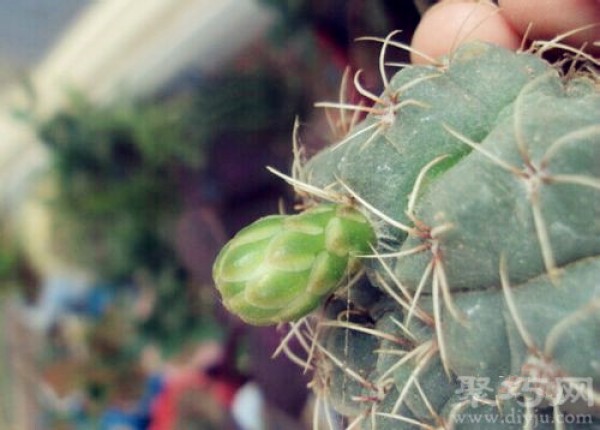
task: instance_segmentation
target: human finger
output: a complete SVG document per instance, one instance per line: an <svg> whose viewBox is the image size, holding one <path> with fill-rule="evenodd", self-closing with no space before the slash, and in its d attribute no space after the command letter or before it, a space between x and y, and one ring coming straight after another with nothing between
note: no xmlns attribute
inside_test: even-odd
<svg viewBox="0 0 600 430"><path fill-rule="evenodd" d="M576 48L586 45L591 51L600 52L600 47L594 47L594 42L600 41L600 1L596 0L500 0L499 2L502 14L511 24L516 31L522 34L527 32L529 38L535 40L549 40L563 34L572 33L563 40Z"/></svg>
<svg viewBox="0 0 600 430"><path fill-rule="evenodd" d="M464 1L443 1L430 8L423 17L413 36L412 46L415 51L424 54L412 53L411 57L412 63L428 63L427 57L435 58L452 52L459 44L473 40L480 40L492 43L512 49L517 49L521 42L521 36L517 33L495 5L487 2L476 2Z"/></svg>

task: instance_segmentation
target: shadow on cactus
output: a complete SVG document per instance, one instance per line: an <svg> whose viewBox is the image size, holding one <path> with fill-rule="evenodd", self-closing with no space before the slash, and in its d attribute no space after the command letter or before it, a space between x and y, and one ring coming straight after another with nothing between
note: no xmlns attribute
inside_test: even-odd
<svg viewBox="0 0 600 430"><path fill-rule="evenodd" d="M516 53L482 43L470 43L435 65L405 67L388 81L382 61L383 95L368 94L355 79L359 91L375 101L372 107L350 106L344 102L322 104L346 112L339 118L351 118L352 111L367 111L367 119L351 126L349 134L305 163L296 162L293 177L288 179L311 208L300 215L278 216L246 228L223 250L215 266L215 279L228 307L250 322L275 308L286 310L267 322L290 321L290 332L276 353L289 351L285 344L293 337L306 347L306 357L290 357L315 374L312 385L318 397L316 416L325 415L330 428L397 429L594 428L600 415L600 89L593 59L581 54L565 58L560 69L541 58L552 45L536 42L529 51ZM319 257L328 247L309 247L307 234L323 235L323 229L293 234L286 224L319 211L323 200L335 201L337 206L326 206L331 214L346 210L361 214L376 234L375 242L368 234L357 234L353 226L344 227L344 234L359 242L348 254L361 265L353 274L319 266ZM306 315L288 311L299 295L309 293L312 283L296 284L300 265L306 273L336 272L336 286L325 291L318 311ZM278 279L256 286L257 276ZM382 41L384 49L399 45L388 38ZM286 258L272 264L279 250ZM305 306L307 312L319 305Z"/></svg>

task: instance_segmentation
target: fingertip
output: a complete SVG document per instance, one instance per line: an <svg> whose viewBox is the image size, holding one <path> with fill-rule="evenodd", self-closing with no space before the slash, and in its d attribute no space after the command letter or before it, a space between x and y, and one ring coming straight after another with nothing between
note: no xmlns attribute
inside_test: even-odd
<svg viewBox="0 0 600 430"><path fill-rule="evenodd" d="M447 1L438 4L429 9L422 19L413 36L412 43L415 52L411 54L411 61L416 64L429 63L428 58L437 58L450 53L463 43L474 40L479 40L492 43L512 49L519 49L521 38L499 11L497 7L489 3L461 1Z"/></svg>
<svg viewBox="0 0 600 430"><path fill-rule="evenodd" d="M528 31L528 37L535 40L548 40L569 32L574 32L563 40L577 47L586 44L590 47L600 38L600 0L594 0L499 0L502 13L512 24L516 30L522 33Z"/></svg>

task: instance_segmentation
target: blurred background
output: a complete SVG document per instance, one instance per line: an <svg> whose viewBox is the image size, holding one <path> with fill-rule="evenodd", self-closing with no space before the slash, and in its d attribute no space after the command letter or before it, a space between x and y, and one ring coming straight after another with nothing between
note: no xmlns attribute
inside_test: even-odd
<svg viewBox="0 0 600 430"><path fill-rule="evenodd" d="M344 70L363 70L362 85L373 93L382 90L378 67L379 43L354 41L359 36L385 36L394 29L404 30L396 39L408 42L421 14L431 2L420 0L0 0L0 430L59 429L311 429L310 375L284 357L270 358L284 335L285 329L248 327L223 311L211 282L211 265L220 247L236 231L259 216L293 209L294 197L289 188L264 168L269 165L289 174L292 159L292 130L296 116L301 120L299 137L308 157L337 138L324 111L312 108L316 101L360 98L349 86L339 89ZM408 57L399 50L391 50L388 59L405 63Z"/></svg>

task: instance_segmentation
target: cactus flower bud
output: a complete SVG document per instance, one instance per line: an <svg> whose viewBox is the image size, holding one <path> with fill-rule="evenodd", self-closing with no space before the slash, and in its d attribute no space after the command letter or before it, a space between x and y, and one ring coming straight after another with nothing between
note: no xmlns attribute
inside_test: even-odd
<svg viewBox="0 0 600 430"><path fill-rule="evenodd" d="M356 270L356 254L368 253L375 238L375 233L366 218L359 212L351 207L338 205L321 205L296 215L275 215L262 218L242 230L222 249L214 264L213 275L217 287L221 294L225 307L245 321L255 325L267 325L296 320L315 309L324 297L332 292L346 275Z"/></svg>

